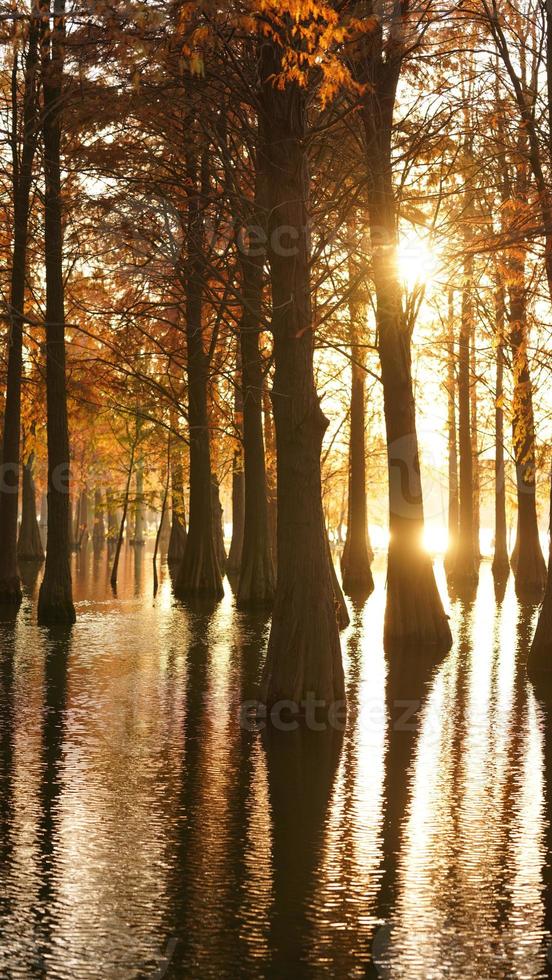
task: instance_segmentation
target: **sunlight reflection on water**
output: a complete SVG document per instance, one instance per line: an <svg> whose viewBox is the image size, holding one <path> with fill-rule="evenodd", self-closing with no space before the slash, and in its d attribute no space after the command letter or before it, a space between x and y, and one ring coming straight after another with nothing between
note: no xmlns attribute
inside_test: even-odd
<svg viewBox="0 0 552 980"><path fill-rule="evenodd" d="M406 652L387 659L381 646L385 574L383 558L375 563L376 590L363 607L354 608L343 642L349 712L346 733L253 733L240 726L240 705L255 695L268 633L268 620L236 611L230 587L218 607L189 609L173 602L168 570L163 568L157 598L152 597L151 556L127 550L122 559L119 598L110 596L107 555L78 555L73 573L79 621L70 634L55 636L35 627L33 606L36 583L26 576L27 596L16 623L0 623L0 976L20 978L268 977L544 977L551 916L548 799L551 767L549 706L537 700L523 670L535 609L518 605L511 582L497 601L489 566L483 563L477 596L447 598L456 644L437 666Z"/></svg>

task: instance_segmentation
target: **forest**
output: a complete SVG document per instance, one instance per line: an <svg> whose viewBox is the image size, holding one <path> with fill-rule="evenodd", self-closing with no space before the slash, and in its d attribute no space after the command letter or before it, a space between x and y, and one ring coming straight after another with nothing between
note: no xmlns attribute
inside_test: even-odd
<svg viewBox="0 0 552 980"><path fill-rule="evenodd" d="M301 837L324 824L340 755L325 747L326 775L304 775L318 752L309 740L319 725L363 734L351 685L360 648L387 672L387 702L399 674L417 691L425 672L478 656L478 634L462 619L487 602L489 624L517 614L515 668L525 699L552 691L552 587L549 532L552 509L552 6L550 0L3 0L0 4L0 166L2 327L0 345L0 604L7 675L6 772L14 765L18 649L45 650L45 690L44 741L54 819L62 789L57 785L72 689L97 642L110 649L110 617L141 616L127 630L152 630L161 660L177 634L198 690L187 702L191 717L224 676L200 659L254 634L255 661L237 707L303 734L296 767L287 749L266 748L276 861L286 866L284 826L295 825L282 800L286 764L302 799ZM221 961L215 974L189 958L166 968L176 976L319 976L298 965L307 924L285 940L286 896L275 950L290 942L289 959L248 972ZM482 964L403 967L398 959L390 976L478 976ZM165 976L141 971L124 951L105 976ZM389 780L411 771L416 749L387 760ZM57 834L46 820L46 866L55 859ZM391 785L385 798L403 814L409 805ZM314 871L298 846L295 856L306 882ZM339 959L333 976L361 976ZM151 610L179 625L151 626ZM220 626L230 600L234 626ZM185 809L202 793L188 786ZM462 702L460 681L450 699Z"/></svg>

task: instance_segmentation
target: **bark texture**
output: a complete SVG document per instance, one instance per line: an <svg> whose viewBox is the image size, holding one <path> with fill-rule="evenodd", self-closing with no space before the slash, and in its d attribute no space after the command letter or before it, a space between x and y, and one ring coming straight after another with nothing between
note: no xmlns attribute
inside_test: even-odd
<svg viewBox="0 0 552 980"><path fill-rule="evenodd" d="M70 563L69 520L70 491L69 486L69 448L66 383L65 329L60 159L63 59L65 36L64 16L65 8L64 0L54 0L53 17L50 21L50 6L48 1L43 5L48 16L42 20L41 28L43 99L43 130L45 186L44 198L45 216L46 322L46 366L48 465L48 543L44 575L38 599L38 617L40 625L69 624L75 622Z"/></svg>
<svg viewBox="0 0 552 980"><path fill-rule="evenodd" d="M275 592L275 575L269 514L268 492L263 427L263 366L260 344L261 307L263 283L263 255L250 255L244 250L241 261L243 288L243 307L240 328L243 416L244 492L244 527L242 556L237 601L239 607L272 605Z"/></svg>
<svg viewBox="0 0 552 980"><path fill-rule="evenodd" d="M184 483L182 453L182 443L179 438L171 454L171 475L172 509L171 529L167 557L169 563L173 565L179 565L183 558L186 542L187 534L184 495ZM178 424L175 415L172 419L172 431L177 430Z"/></svg>
<svg viewBox="0 0 552 980"><path fill-rule="evenodd" d="M18 125L17 114L18 95L17 90L17 58L15 62L12 80L13 88L13 121L14 143L12 147L14 210L13 229L14 239L11 270L10 303L8 314L8 360L1 464L0 523L0 603L20 604L22 594L17 567L17 538L20 466L21 390L25 283L30 199L38 127L37 74L39 30L34 2L29 27L24 84L23 134L21 153L17 144Z"/></svg>
<svg viewBox="0 0 552 980"><path fill-rule="evenodd" d="M464 282L462 294L462 311L459 344L458 392L459 414L459 533L453 572L456 582L462 586L471 586L478 581L478 565L475 545L476 539L474 519L473 468L473 450L471 429L470 374L470 352L474 311L472 294L473 274L473 255L469 252L464 259Z"/></svg>
<svg viewBox="0 0 552 980"><path fill-rule="evenodd" d="M305 92L291 82L282 90L273 85L273 76L279 73L281 52L275 42L262 43L260 65L261 134L263 165L267 183L268 249L272 288L275 372L272 392L277 448L278 511L277 522L278 577L270 637L261 684L261 699L268 704L287 698L301 711L307 696L313 696L327 706L344 699L344 679L334 593L322 504L320 463L322 440L328 423L321 410L314 382L313 359L313 324L310 295L308 217L308 173L304 147L307 132Z"/></svg>
<svg viewBox="0 0 552 980"><path fill-rule="evenodd" d="M496 297L496 382L495 405L495 537L492 570L496 579L504 579L508 577L509 571L509 562L507 542L506 500L505 468L504 459L504 411L503 407L504 387L503 383L504 361L505 298L503 286L498 287Z"/></svg>
<svg viewBox="0 0 552 980"><path fill-rule="evenodd" d="M530 677L538 677L543 674L548 675L548 679L552 677L552 471L551 473L550 500L550 522L549 526L550 540L548 571L546 588L528 660L528 672Z"/></svg>
<svg viewBox="0 0 552 980"><path fill-rule="evenodd" d="M34 456L32 453L23 468L22 517L18 540L18 561L44 561L45 556L38 525L36 507L36 496L33 475L33 462Z"/></svg>
<svg viewBox="0 0 552 980"><path fill-rule="evenodd" d="M513 405L512 426L513 450L516 467L517 502L518 503L516 540L511 561L515 577L517 594L523 598L541 597L546 584L546 566L540 543L536 504L536 476L535 431L531 378L527 351L528 333L525 286L525 267L522 255L512 257L514 272L510 289L510 308L509 339L512 355L513 379Z"/></svg>
<svg viewBox="0 0 552 980"><path fill-rule="evenodd" d="M104 501L102 492L100 488L96 488L94 498L94 513L93 538L93 544L96 549L101 548L105 541L106 537Z"/></svg>
<svg viewBox="0 0 552 980"><path fill-rule="evenodd" d="M371 554L369 545L366 484L365 405L365 388L366 376L364 360L363 336L366 317L366 304L362 302L357 283L358 272L352 257L349 261L349 274L350 296L349 302L351 357L350 431L349 452L348 497L348 515L346 540L341 561L343 588L346 594L356 598L367 597L375 589L371 569Z"/></svg>
<svg viewBox="0 0 552 980"><path fill-rule="evenodd" d="M215 517L212 504L210 437L207 402L208 360L204 348L202 329L204 254L204 201L208 188L207 153L204 152L200 178L196 155L192 148L188 154L187 167L189 184L188 190L187 260L185 270L187 368L188 382L188 415L190 438L190 481L189 524L185 550L175 581L175 594L181 598L221 598L223 594L222 577L215 544Z"/></svg>
<svg viewBox="0 0 552 980"><path fill-rule="evenodd" d="M457 393L455 358L454 303L454 291L450 287L448 298L447 379L447 413L448 435L448 543L444 561L447 571L454 568L459 531L459 491L458 458L457 423L456 415Z"/></svg>

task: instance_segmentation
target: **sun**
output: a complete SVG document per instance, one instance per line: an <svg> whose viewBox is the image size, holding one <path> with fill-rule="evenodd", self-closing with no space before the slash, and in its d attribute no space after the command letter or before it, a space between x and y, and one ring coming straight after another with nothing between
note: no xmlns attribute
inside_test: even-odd
<svg viewBox="0 0 552 980"><path fill-rule="evenodd" d="M430 283L436 273L438 266L437 258L427 237L412 232L400 238L398 250L398 263L399 275L404 285L409 289L422 285Z"/></svg>

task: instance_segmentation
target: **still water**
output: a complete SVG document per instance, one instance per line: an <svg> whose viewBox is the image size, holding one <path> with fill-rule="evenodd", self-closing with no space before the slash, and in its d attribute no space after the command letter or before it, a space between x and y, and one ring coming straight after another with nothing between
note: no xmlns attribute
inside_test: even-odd
<svg viewBox="0 0 552 980"><path fill-rule="evenodd" d="M118 599L111 596L107 555L80 554L73 562L78 623L69 634L51 634L35 626L36 581L26 572L26 600L15 623L0 623L0 977L13 978L218 978L249 977L546 978L552 919L550 809L552 769L552 711L526 680L524 665L536 610L517 603L511 582L497 598L489 566L483 563L477 596L449 597L441 571L440 582L452 622L456 645L438 665L404 654L386 658L381 645L385 576L384 559L375 560L376 589L365 605L354 610L343 640L349 710L346 731L259 733L244 721L242 704L255 696L269 626L267 619L236 612L228 582L226 597L215 609L186 608L173 600L166 567L154 600L150 555L126 551L121 567Z"/></svg>

